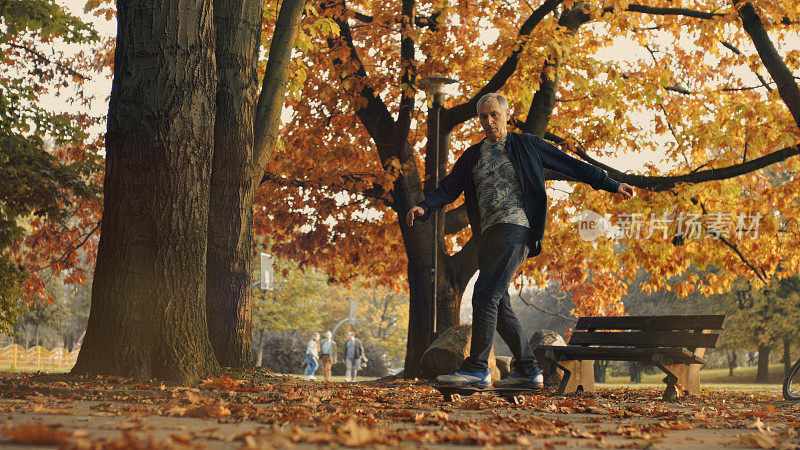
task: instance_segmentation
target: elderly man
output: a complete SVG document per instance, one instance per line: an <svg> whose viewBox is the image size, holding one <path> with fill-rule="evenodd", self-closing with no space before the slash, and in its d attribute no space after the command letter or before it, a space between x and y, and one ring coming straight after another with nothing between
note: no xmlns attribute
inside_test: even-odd
<svg viewBox="0 0 800 450"><path fill-rule="evenodd" d="M508 286L524 259L540 254L545 222L547 201L543 168L559 172L573 179L627 198L633 197L633 187L609 178L603 170L569 156L539 137L506 131L510 115L507 99L498 93L484 95L477 103L477 111L485 136L481 142L468 148L456 162L450 174L443 178L438 188L428 194L424 201L410 209L406 217L408 225L429 220L431 214L457 199L464 192L467 213L472 232L477 241L479 276L475 285L472 299L473 309L472 336L470 354L455 373L437 377L438 383L486 388L492 385L488 361L495 329L513 351L512 371L507 378L494 382L496 387L524 387L537 388L543 386L543 378L528 341L511 307Z"/></svg>

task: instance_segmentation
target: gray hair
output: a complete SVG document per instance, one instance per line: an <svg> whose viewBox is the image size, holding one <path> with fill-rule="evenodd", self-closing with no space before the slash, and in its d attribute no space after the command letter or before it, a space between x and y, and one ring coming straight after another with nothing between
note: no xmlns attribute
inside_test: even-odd
<svg viewBox="0 0 800 450"><path fill-rule="evenodd" d="M506 97L501 94L497 93L489 93L484 95L478 100L476 108L479 111L481 107L493 99L497 100L501 107L505 108L508 111L509 107Z"/></svg>

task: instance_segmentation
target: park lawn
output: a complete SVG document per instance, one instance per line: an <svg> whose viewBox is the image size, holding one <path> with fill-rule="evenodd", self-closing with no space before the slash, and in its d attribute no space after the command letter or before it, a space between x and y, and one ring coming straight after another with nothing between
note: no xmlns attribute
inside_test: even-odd
<svg viewBox="0 0 800 450"><path fill-rule="evenodd" d="M755 383L757 368L756 366L747 366L734 369L734 377L729 376L728 368L703 369L700 373L701 384L720 384L741 386L742 385L764 385ZM775 384L780 385L783 381L783 373L784 369L783 364L770 364L769 369L769 381L766 385ZM653 374L642 373L642 384L653 384L651 385L663 384L662 382L664 375L659 369ZM632 385L629 376L607 376L605 384L610 386L617 385Z"/></svg>
<svg viewBox="0 0 800 450"><path fill-rule="evenodd" d="M5 373L32 373L36 372L49 373L66 373L70 371L72 367L70 366L55 367L53 366L41 366L38 368L34 365L17 365L16 367L6 366L0 366L0 372Z"/></svg>

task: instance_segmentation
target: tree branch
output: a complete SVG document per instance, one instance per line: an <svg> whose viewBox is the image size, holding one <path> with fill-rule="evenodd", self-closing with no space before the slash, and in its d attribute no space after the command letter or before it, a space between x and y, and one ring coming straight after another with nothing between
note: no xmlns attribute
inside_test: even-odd
<svg viewBox="0 0 800 450"><path fill-rule="evenodd" d="M463 229L469 224L466 212L466 204L463 204L445 213L445 225L444 234L447 235L455 234Z"/></svg>
<svg viewBox="0 0 800 450"><path fill-rule="evenodd" d="M653 15L682 16L704 19L712 19L726 16L724 13L709 12L693 10L685 8L654 7L645 5L633 4L629 4L627 9L624 11L641 13ZM606 7L602 12L614 12L614 7Z"/></svg>
<svg viewBox="0 0 800 450"><path fill-rule="evenodd" d="M665 86L664 89L670 91L679 93L685 95L691 95L692 93L690 90L684 87L677 85L673 85L675 86Z"/></svg>
<svg viewBox="0 0 800 450"><path fill-rule="evenodd" d="M84 235L80 242L69 246L61 255L61 256L44 266L32 269L33 272L37 272L47 268L51 268L55 265L64 261L75 251L83 246L89 239L100 227L102 220L97 221L93 229Z"/></svg>
<svg viewBox="0 0 800 450"><path fill-rule="evenodd" d="M415 27L423 28L428 28L434 32L439 31L438 19L441 15L441 11L437 11L428 16L419 16L415 15L414 20ZM374 21L374 17L351 9L349 13L357 20L364 23L371 23ZM401 20L397 21L401 23Z"/></svg>
<svg viewBox="0 0 800 450"><path fill-rule="evenodd" d="M581 159L607 171L608 175L617 181L624 182L637 187L655 192L659 192L671 189L677 185L683 183L693 184L732 178L758 170L800 154L800 145L782 149L755 159L726 167L692 172L687 174L671 176L645 176L628 174L600 162L589 156L585 150L575 150L575 154ZM554 177L546 176L547 180L560 180L573 181L557 172L551 172ZM567 140L549 133L544 137L556 143L561 143Z"/></svg>
<svg viewBox="0 0 800 450"><path fill-rule="evenodd" d="M6 42L5 44L10 46L24 51L33 55L41 61L42 63L54 65L65 72L75 77L79 78L83 80L89 80L88 77L61 63L52 61L42 53L32 48L22 45L11 42Z"/></svg>
<svg viewBox="0 0 800 450"><path fill-rule="evenodd" d="M386 191L381 185L374 183L369 187L360 191L343 186L333 186L329 184L315 183L308 180L298 180L282 176L266 171L258 186L268 183L272 183L278 186L289 186L298 187L306 189L317 189L335 194L341 192L346 192L352 195L360 195L365 197L380 201L389 208L393 208L394 204L391 199L385 197Z"/></svg>
<svg viewBox="0 0 800 450"><path fill-rule="evenodd" d="M414 109L414 104L415 90L413 86L416 78L416 67L414 61L415 49L415 45L413 37L414 31L413 26L414 20L415 0L402 0L401 39L401 47L400 51L401 63L401 73L400 82L402 89L395 135L400 136L403 141L407 140L410 132L411 120Z"/></svg>
<svg viewBox="0 0 800 450"><path fill-rule="evenodd" d="M800 89L795 81L794 76L776 50L753 5L749 2L742 4L741 0L733 0L745 30L750 37L764 65L777 85L778 92L792 115L796 123L800 128Z"/></svg>
<svg viewBox="0 0 800 450"><path fill-rule="evenodd" d="M504 86L507 81L515 71L519 62L520 55L524 49L524 43L519 43L488 82L468 101L442 111L441 122L442 129L447 132L457 125L471 119L477 115L476 108L477 102L484 94L495 92ZM541 21L564 0L546 0L543 4L531 14L519 30L518 36L529 36Z"/></svg>
<svg viewBox="0 0 800 450"><path fill-rule="evenodd" d="M724 244L733 250L743 263L745 263L757 276L765 285L768 284L765 276L758 272L757 268L752 264L748 261L738 248L738 247L730 242L721 235L717 235L713 233L711 233L705 225L701 223L701 225L706 231L710 235L720 240ZM704 204L700 202L701 209L704 215L707 215L707 210Z"/></svg>
<svg viewBox="0 0 800 450"><path fill-rule="evenodd" d="M552 312L542 308L534 304L529 302L524 298L520 292L518 295L521 301L526 305L532 307L537 310L543 313L564 319L570 321L577 322L577 318L565 316L561 314Z"/></svg>
<svg viewBox="0 0 800 450"><path fill-rule="evenodd" d="M253 162L256 175L264 172L272 156L277 136L290 67L290 58L299 29L302 15L306 0L284 0L281 5L270 49L261 91L257 102L254 120L254 129ZM253 180L254 184L258 178Z"/></svg>
<svg viewBox="0 0 800 450"><path fill-rule="evenodd" d="M462 292L466 287L472 277L478 269L477 258L477 240L474 236L456 253L450 256L448 266L452 271L452 276L455 280L455 284L459 287Z"/></svg>
<svg viewBox="0 0 800 450"><path fill-rule="evenodd" d="M559 76L559 69L562 62L557 54L551 54L544 63L541 73L541 79L539 90L534 94L524 125L524 131L537 136L544 136L555 106L557 93L560 81ZM567 28L571 37L575 35L580 27L591 19L584 1L578 1L570 8L563 11L558 21L559 25Z"/></svg>
<svg viewBox="0 0 800 450"><path fill-rule="evenodd" d="M350 93L365 100L366 104L356 110L356 114L375 143L382 163L386 163L393 155L389 152L389 145L380 145L385 139L380 138L386 134L386 130L395 130L395 122L390 113L386 104L369 84L367 73L354 45L352 34L346 18L339 13L346 10L343 0L335 0L321 4L322 10L330 13L340 29L340 37L328 39L329 45L332 49L339 45L346 47L349 51L348 59L344 60L337 56L333 58L334 64L342 69L338 74L342 81L350 80L353 84L355 91L360 85L360 91ZM349 68L354 65L354 69Z"/></svg>
<svg viewBox="0 0 800 450"><path fill-rule="evenodd" d="M735 54L739 56L743 56L743 53L736 47L732 44L726 41L722 41L721 44L727 48ZM758 79L767 90L771 92L773 89L770 87L768 82L757 72L754 69L753 72Z"/></svg>

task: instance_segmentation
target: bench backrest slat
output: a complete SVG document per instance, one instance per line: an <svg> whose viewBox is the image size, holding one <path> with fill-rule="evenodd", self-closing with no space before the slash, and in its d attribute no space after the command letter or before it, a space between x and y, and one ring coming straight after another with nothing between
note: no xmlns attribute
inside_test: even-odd
<svg viewBox="0 0 800 450"><path fill-rule="evenodd" d="M615 332L575 331L570 338L569 345L594 345L636 347L646 348L669 347L710 348L715 348L720 334L698 333L683 331L621 331Z"/></svg>
<svg viewBox="0 0 800 450"><path fill-rule="evenodd" d="M631 330L654 331L687 330L720 330L724 328L726 315L668 315L666 316L634 316L612 317L580 317L575 327L576 330Z"/></svg>

